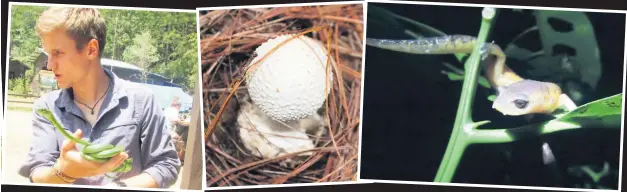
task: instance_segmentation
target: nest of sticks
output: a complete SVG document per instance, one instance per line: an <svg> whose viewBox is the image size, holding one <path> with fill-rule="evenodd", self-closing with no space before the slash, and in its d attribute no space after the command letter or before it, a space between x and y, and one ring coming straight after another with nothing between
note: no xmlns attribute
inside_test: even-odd
<svg viewBox="0 0 627 192"><path fill-rule="evenodd" d="M358 162L361 80L363 32L363 4L338 4L336 5L302 6L267 8L200 11L199 17L202 67L203 101L206 153L207 187L226 186L238 186L268 184L303 183L352 181L356 180ZM323 107L328 119L326 123L327 133L321 138L329 141L313 150L314 154L300 165L292 169L280 166L278 162L294 155L290 154L272 159L263 159L250 155L240 141L235 121L238 110L238 94L246 94L244 75L246 67L253 58L254 50L263 42L282 34L302 34L318 40L326 45L330 55L336 61L332 67L334 78L333 87Z"/></svg>

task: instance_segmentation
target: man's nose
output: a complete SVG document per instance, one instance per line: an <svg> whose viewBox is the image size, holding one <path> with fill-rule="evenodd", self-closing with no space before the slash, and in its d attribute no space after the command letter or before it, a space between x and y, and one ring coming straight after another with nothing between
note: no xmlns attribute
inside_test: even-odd
<svg viewBox="0 0 627 192"><path fill-rule="evenodd" d="M48 56L47 59L46 68L49 70L53 70L56 66L52 58L53 57Z"/></svg>

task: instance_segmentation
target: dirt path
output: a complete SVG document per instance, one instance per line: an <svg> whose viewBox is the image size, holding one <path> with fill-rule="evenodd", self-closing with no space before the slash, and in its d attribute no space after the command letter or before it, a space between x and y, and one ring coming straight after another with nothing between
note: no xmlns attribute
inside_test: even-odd
<svg viewBox="0 0 627 192"><path fill-rule="evenodd" d="M4 155L2 159L2 169L3 179L5 182L16 183L29 182L27 178L20 176L17 172L20 165L24 162L31 143L31 121L31 112L7 110L5 118L6 123L5 132L2 139L6 139L5 146L3 146L3 151Z"/></svg>

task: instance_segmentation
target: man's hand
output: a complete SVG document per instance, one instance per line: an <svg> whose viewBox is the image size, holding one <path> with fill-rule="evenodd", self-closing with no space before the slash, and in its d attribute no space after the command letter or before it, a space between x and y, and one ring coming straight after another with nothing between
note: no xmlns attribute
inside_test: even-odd
<svg viewBox="0 0 627 192"><path fill-rule="evenodd" d="M70 177L76 178L80 178L101 175L110 172L122 164L124 160L128 158L128 154L124 152L112 157L108 162L102 163L95 162L84 159L81 156L81 152L76 149L76 143L70 140L65 140L60 151L60 156L57 162L59 171ZM72 135L78 139L82 139L82 131L79 129Z"/></svg>
<svg viewBox="0 0 627 192"><path fill-rule="evenodd" d="M177 125L181 123L181 119L179 118L171 120L172 125L173 124L176 124Z"/></svg>

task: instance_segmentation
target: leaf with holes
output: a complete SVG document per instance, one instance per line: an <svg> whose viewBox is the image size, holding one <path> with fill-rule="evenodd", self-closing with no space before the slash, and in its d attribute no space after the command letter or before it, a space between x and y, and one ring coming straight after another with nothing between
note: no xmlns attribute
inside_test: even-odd
<svg viewBox="0 0 627 192"><path fill-rule="evenodd" d="M550 63L536 63L532 64L535 69L530 73L542 73L550 76L556 73L562 75L564 79L569 78L576 78L594 89L601 75L601 64L597 41L592 24L584 12L542 10L536 11L537 15L536 19L544 53ZM551 70L547 70L547 64L552 64Z"/></svg>
<svg viewBox="0 0 627 192"><path fill-rule="evenodd" d="M565 93L567 93L572 100L577 103L584 101L586 96L593 92L596 87L601 75L601 63L598 45L592 24L585 13L568 11L534 10L536 25L532 26L517 36L513 41L505 47L505 52L510 60L510 64L514 61L521 61L526 72L520 71L526 78L543 81L549 81L558 83ZM518 67L514 63L513 67Z"/></svg>

